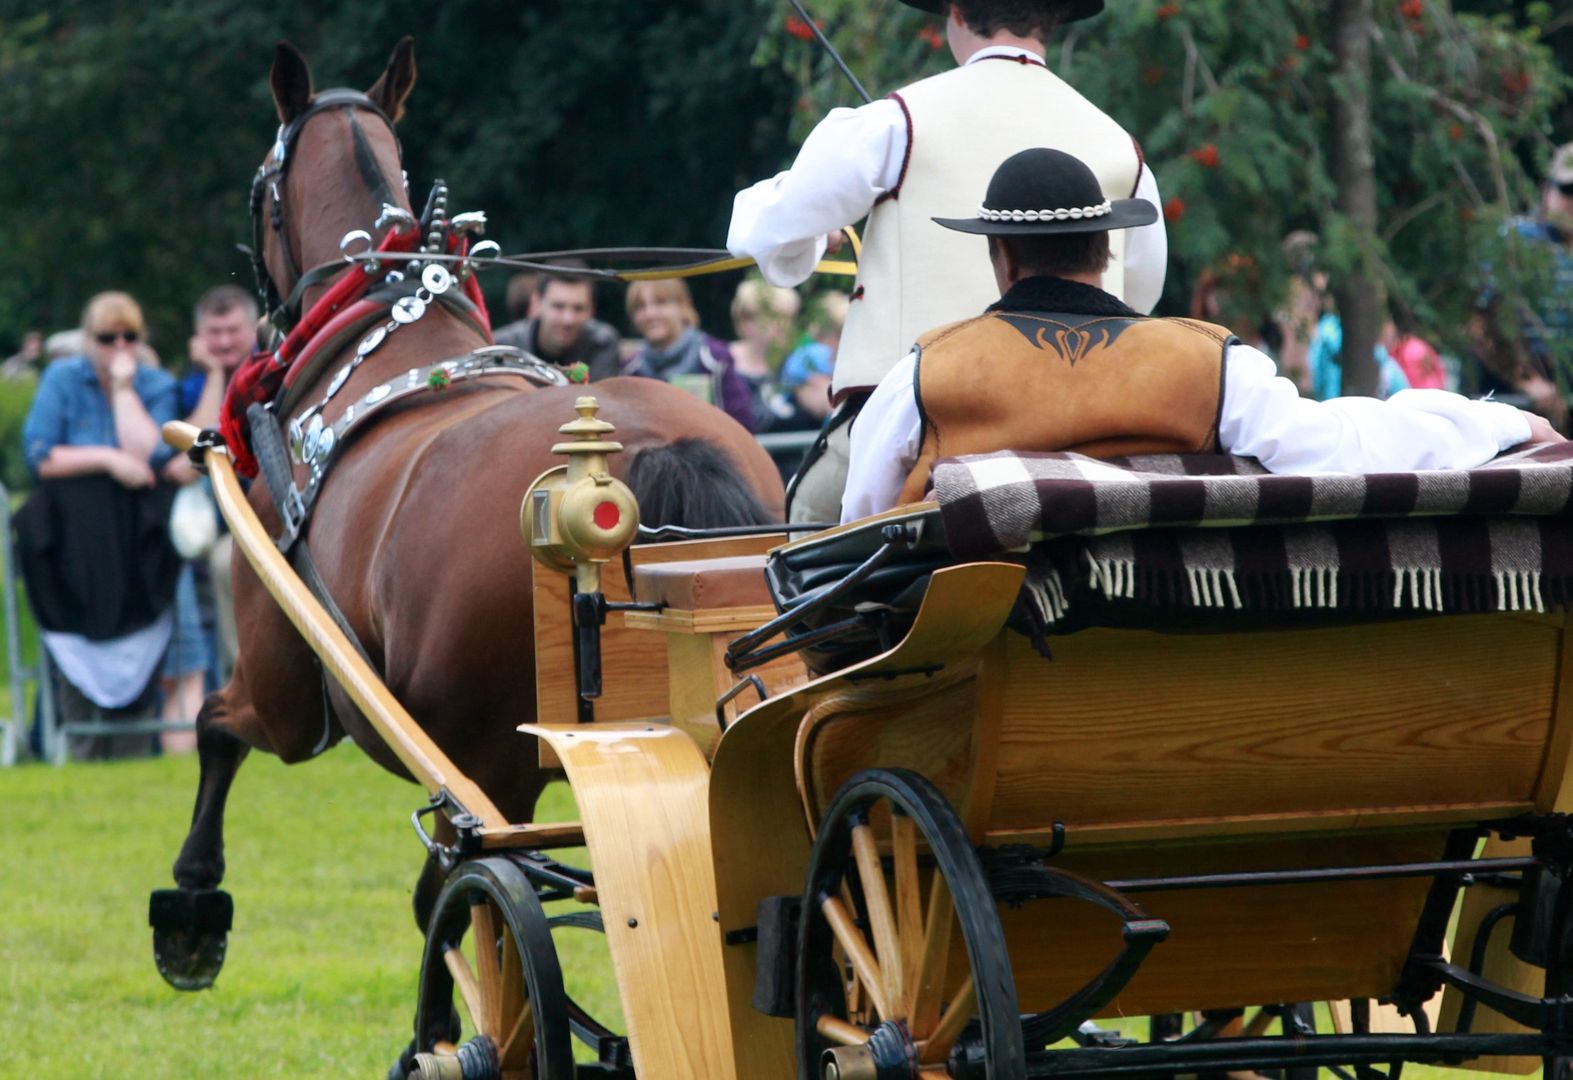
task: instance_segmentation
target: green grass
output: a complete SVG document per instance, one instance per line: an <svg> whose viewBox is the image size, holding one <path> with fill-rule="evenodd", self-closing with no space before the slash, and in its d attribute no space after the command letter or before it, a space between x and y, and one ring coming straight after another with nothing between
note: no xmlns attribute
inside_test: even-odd
<svg viewBox="0 0 1573 1080"><path fill-rule="evenodd" d="M242 768L229 804L226 889L235 897L236 913L225 968L210 991L186 994L171 990L155 972L146 917L149 890L171 886L170 866L187 829L197 772L193 757L64 767L30 766L0 772L5 836L0 874L0 1029L9 1033L0 1077L313 1077L381 1077L410 1037L420 953L409 897L424 854L408 824L409 813L424 801L422 791L379 770L352 747L342 747L305 766L291 768L256 754ZM571 993L604 1019L617 1024L609 964L598 935L574 930L557 935ZM566 786L554 785L542 805L542 819L574 817ZM582 866L582 851L562 856Z"/></svg>
<svg viewBox="0 0 1573 1080"><path fill-rule="evenodd" d="M9 1035L0 1075L35 1078L381 1077L410 1036L420 953L409 897L423 854L408 825L409 812L425 801L419 789L383 773L352 747L340 747L308 765L290 768L256 754L242 768L229 804L226 888L235 896L236 916L225 967L212 991L184 995L169 988L155 972L146 917L148 892L171 885L169 868L186 831L196 779L194 758L0 770L5 840L0 849L0 1029ZM569 992L614 1028L620 1026L608 959L600 936L572 929L556 935ZM576 815L566 786L557 784L543 798L541 820L570 820ZM1460 1077L1460 1073L1410 1066L1405 1077ZM582 851L561 858L585 866ZM1127 1033L1145 1036L1145 1024L1136 1022Z"/></svg>

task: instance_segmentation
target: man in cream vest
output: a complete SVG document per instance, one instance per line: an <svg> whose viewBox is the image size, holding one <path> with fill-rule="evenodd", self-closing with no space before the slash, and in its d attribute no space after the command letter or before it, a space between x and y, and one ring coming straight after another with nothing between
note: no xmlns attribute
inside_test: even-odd
<svg viewBox="0 0 1573 1080"><path fill-rule="evenodd" d="M1472 467L1523 441L1561 441L1544 419L1501 404L1434 390L1405 390L1382 402L1371 398L1303 399L1265 354L1234 339L1226 328L1191 319L1145 317L1102 288L1115 234L1151 222L1156 210L1142 199L1107 199L1091 168L1062 150L1033 147L1003 161L968 217L934 219L957 234L984 237L996 300L973 317L927 331L882 380L864 407L850 438L850 467L840 519L850 521L923 498L937 458L998 451L1045 452L1075 451L1095 458L1147 453L1229 453L1256 458L1274 473L1394 472Z"/></svg>
<svg viewBox="0 0 1573 1080"><path fill-rule="evenodd" d="M998 163L1020 149L1039 146L1063 148L1089 164L1109 198L1140 197L1158 206L1158 188L1131 135L1049 70L1045 63L1047 41L1060 25L1098 14L1104 0L903 0L911 6L942 14L957 69L920 81L859 109L834 109L807 138L792 168L737 194L728 240L732 253L754 257L769 282L793 286L806 279L827 248L827 236L869 215L859 270L830 388L837 410L820 445L789 490L790 517L795 522L835 521L844 485L849 424L867 395L924 329L976 313L995 296L980 238L936 230L929 219L980 192ZM1156 214L1149 225L1120 236L1103 287L1142 312L1151 311L1162 291L1167 253L1163 224Z"/></svg>

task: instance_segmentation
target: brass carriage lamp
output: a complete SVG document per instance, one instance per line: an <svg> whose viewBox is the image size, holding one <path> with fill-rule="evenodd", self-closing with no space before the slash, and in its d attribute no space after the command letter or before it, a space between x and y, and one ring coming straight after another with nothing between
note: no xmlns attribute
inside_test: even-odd
<svg viewBox="0 0 1573 1080"><path fill-rule="evenodd" d="M549 569L574 576L573 615L579 641L580 693L585 700L600 696L599 631L608 608L601 586L601 565L619 556L635 538L638 528L638 503L630 489L608 472L607 455L622 451L622 444L605 438L615 430L613 425L596 417L600 405L593 396L581 396L574 404L579 417L558 429L571 440L554 444L552 452L566 455L569 463L545 471L529 487L521 508L521 528L534 558Z"/></svg>
<svg viewBox="0 0 1573 1080"><path fill-rule="evenodd" d="M559 432L574 439L553 445L553 452L566 455L569 463L546 471L530 486L521 509L521 527L535 559L554 570L573 575L579 592L599 592L601 565L619 556L638 533L638 504L628 487L609 473L606 455L622 451L622 444L604 438L615 430L612 424L595 418L600 405L593 396L582 396L574 404L580 418L560 426Z"/></svg>

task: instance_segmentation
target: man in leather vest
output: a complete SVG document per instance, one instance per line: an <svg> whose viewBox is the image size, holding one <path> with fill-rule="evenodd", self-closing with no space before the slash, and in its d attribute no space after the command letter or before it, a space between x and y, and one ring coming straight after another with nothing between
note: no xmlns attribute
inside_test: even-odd
<svg viewBox="0 0 1573 1080"><path fill-rule="evenodd" d="M934 459L1008 449L1027 452L1073 451L1099 457L1146 453L1231 453L1258 458L1269 471L1297 473L1389 472L1472 467L1519 443L1562 440L1543 418L1496 402L1474 401L1440 390L1405 390L1382 402L1372 398L1304 399L1264 353L1237 341L1225 328L1192 319L1146 318L1099 286L1110 257L1109 233L1151 222L1156 210L1142 199L1107 199L1091 168L1060 149L1034 148L1015 154L998 167L973 217L933 219L951 231L986 236L999 299L978 316L928 331L878 385L851 431L851 459L841 520L854 520L925 496Z"/></svg>
<svg viewBox="0 0 1573 1080"><path fill-rule="evenodd" d="M1135 141L1119 125L1050 71L1045 62L1047 43L1057 27L1101 12L1105 0L903 0L912 6L942 15L956 69L912 84L859 109L833 109L808 137L791 169L742 191L736 197L727 246L735 254L754 257L771 284L793 286L806 279L827 248L827 236L869 215L859 269L830 387L836 410L818 452L789 488L789 517L797 522L834 520L846 474L846 424L869 393L923 329L973 314L995 297L977 239L933 229L929 219L981 191L995 165L1016 150L1046 145L1070 151L1091 166L1108 198L1138 196L1158 206L1160 193ZM1145 226L1121 235L1102 286L1140 311L1150 311L1162 292L1167 252L1163 223L1155 217Z"/></svg>

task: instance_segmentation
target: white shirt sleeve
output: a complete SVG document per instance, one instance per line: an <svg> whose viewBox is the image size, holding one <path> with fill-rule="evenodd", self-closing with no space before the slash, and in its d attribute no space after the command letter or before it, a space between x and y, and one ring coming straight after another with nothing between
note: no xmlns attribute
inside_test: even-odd
<svg viewBox="0 0 1573 1080"><path fill-rule="evenodd" d="M1220 447L1232 454L1256 457L1269 471L1294 474L1392 472L1475 467L1531 437L1528 422L1519 410L1501 403L1471 400L1457 394L1434 389L1404 390L1384 401L1362 397L1344 397L1321 402L1301 397L1291 380L1278 376L1272 359L1253 347L1237 344L1228 351L1219 428Z"/></svg>
<svg viewBox="0 0 1573 1080"><path fill-rule="evenodd" d="M897 363L881 381L854 420L850 435L849 466L842 504L841 522L848 522L896 507L904 483L920 456L922 425L914 384L917 356L915 351Z"/></svg>
<svg viewBox="0 0 1573 1080"><path fill-rule="evenodd" d="M1159 212L1157 219L1151 224L1130 230L1126 239L1124 258L1124 301L1137 312L1148 314L1155 308L1163 293L1167 266L1167 238L1160 194L1154 172L1143 163L1134 197L1149 201Z"/></svg>
<svg viewBox="0 0 1573 1080"><path fill-rule="evenodd" d="M824 235L859 221L869 213L878 197L898 184L909 138L902 106L892 99L881 99L856 109L834 108L809 134L790 169L737 193L726 246L733 255L752 257L769 283L790 288L806 280L825 253Z"/></svg>

